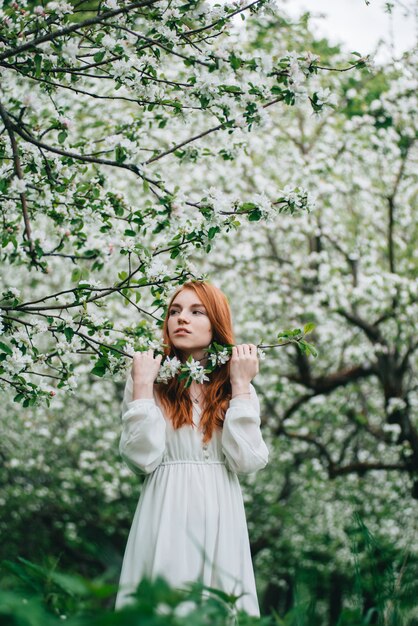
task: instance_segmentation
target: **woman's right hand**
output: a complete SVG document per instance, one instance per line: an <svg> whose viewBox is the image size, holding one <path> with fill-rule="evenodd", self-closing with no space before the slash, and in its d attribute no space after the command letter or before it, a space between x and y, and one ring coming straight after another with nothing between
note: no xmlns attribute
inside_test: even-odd
<svg viewBox="0 0 418 626"><path fill-rule="evenodd" d="M153 356L153 350L151 349L141 352L135 352L133 355L133 361L131 374L134 383L145 386L153 384L158 375L162 359L162 355Z"/></svg>

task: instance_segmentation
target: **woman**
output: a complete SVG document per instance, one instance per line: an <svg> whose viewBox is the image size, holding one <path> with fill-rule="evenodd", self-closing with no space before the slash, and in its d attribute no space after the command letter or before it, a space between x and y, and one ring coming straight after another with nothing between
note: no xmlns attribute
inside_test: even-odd
<svg viewBox="0 0 418 626"><path fill-rule="evenodd" d="M145 479L127 543L116 604L117 609L129 602L129 595L143 577L163 576L173 586L178 587L192 580L240 596L236 606L258 617L259 611L242 495L237 474L253 472L267 465L268 451L260 431L259 403L251 381L258 372L257 348L253 344L233 346L231 360L216 368L209 376L209 382L201 384L194 382L186 389L184 381L174 377L166 384L156 384L162 356L154 357L152 350L134 354L132 372L127 381L122 406L123 429L120 441L120 452L125 462L134 472L147 474ZM221 344L234 344L230 310L226 297L219 289L207 282L191 280L176 291L169 304L163 330L166 356L176 356L183 362L190 356L205 365L205 351L213 340Z"/></svg>

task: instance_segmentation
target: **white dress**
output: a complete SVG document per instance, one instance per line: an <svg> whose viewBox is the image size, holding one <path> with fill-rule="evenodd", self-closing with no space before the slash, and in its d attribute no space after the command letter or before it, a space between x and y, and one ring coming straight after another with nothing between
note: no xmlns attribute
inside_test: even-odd
<svg viewBox="0 0 418 626"><path fill-rule="evenodd" d="M130 602L129 596L143 577L163 576L173 587L181 587L189 581L200 581L205 585L236 595L244 594L237 602L236 606L255 616L259 616L259 610L242 494L237 473L249 473L265 467L268 460L268 449L261 436L259 402L254 388L251 384L251 400L240 397L233 398L226 413L222 431L215 430L210 442L202 444L203 433L199 430L200 408L194 407L193 415L194 426L186 425L176 430L165 416L156 399L132 400L133 381L130 374L126 383L122 407L122 431L119 448L122 457L129 468L138 474L146 474L125 550L116 604L116 610Z"/></svg>

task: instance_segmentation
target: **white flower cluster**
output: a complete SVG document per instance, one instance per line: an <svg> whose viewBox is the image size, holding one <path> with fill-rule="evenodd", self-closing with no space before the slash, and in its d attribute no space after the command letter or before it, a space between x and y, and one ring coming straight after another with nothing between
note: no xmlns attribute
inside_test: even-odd
<svg viewBox="0 0 418 626"><path fill-rule="evenodd" d="M146 278L150 281L156 281L163 280L165 276L169 275L170 271L167 265L163 263L159 258L153 258L149 266L146 270Z"/></svg>
<svg viewBox="0 0 418 626"><path fill-rule="evenodd" d="M210 354L209 358L211 363L213 367L222 365L229 361L230 359L230 355L226 347L221 352L213 353Z"/></svg>
<svg viewBox="0 0 418 626"><path fill-rule="evenodd" d="M45 14L45 10L43 6L42 5L38 5L34 7L33 12L37 15L44 16Z"/></svg>
<svg viewBox="0 0 418 626"><path fill-rule="evenodd" d="M206 381L209 381L209 378L206 376L205 369L202 365L193 359L190 361L186 361L185 366L189 372L189 376L195 381L200 384Z"/></svg>
<svg viewBox="0 0 418 626"><path fill-rule="evenodd" d="M303 188L292 188L291 186L287 186L282 190L283 200L287 203L286 207L279 209L279 212L292 214L304 211L309 212L315 208L315 201L312 195L308 191Z"/></svg>
<svg viewBox="0 0 418 626"><path fill-rule="evenodd" d="M392 441L396 441L394 440L399 436L401 432L401 428L399 424L383 424L382 430L383 428L384 433L391 435Z"/></svg>
<svg viewBox="0 0 418 626"><path fill-rule="evenodd" d="M116 78L123 79L129 76L132 70L134 63L133 59L124 60L126 59L121 59L113 62L112 67L113 77Z"/></svg>
<svg viewBox="0 0 418 626"><path fill-rule="evenodd" d="M79 52L79 43L70 39L63 45L62 50L62 55L66 60L70 61L74 61L77 59L77 55Z"/></svg>
<svg viewBox="0 0 418 626"><path fill-rule="evenodd" d="M389 399L387 406L387 411L388 415L392 415L394 413L398 411L401 411L407 407L406 403L403 399L399 398L395 398L393 397Z"/></svg>
<svg viewBox="0 0 418 626"><path fill-rule="evenodd" d="M295 100L298 101L304 100L307 96L307 90L305 85L306 77L303 66L300 62L298 53L292 51L287 54L289 63L288 67L289 79L289 87L295 96Z"/></svg>
<svg viewBox="0 0 418 626"><path fill-rule="evenodd" d="M331 106L335 106L337 103L337 95L328 88L324 88L319 90L316 92L317 98L316 104L322 106L326 105Z"/></svg>
<svg viewBox="0 0 418 626"><path fill-rule="evenodd" d="M9 190L12 192L23 193L25 192L27 188L27 184L25 180L21 178L14 177L10 185Z"/></svg>
<svg viewBox="0 0 418 626"><path fill-rule="evenodd" d="M180 369L182 364L180 360L175 356L173 358L167 357L166 358L161 366L158 374L157 381L158 382L166 383L178 373Z"/></svg>
<svg viewBox="0 0 418 626"><path fill-rule="evenodd" d="M211 186L207 191L203 193L204 197L207 197L209 201L215 212L219 213L224 212L229 212L232 210L230 206L239 201L239 196L231 196L227 194L220 188L215 187Z"/></svg>
<svg viewBox="0 0 418 626"><path fill-rule="evenodd" d="M264 360L266 358L266 354L265 351L260 348L258 348L257 351L258 358L261 360Z"/></svg>
<svg viewBox="0 0 418 626"><path fill-rule="evenodd" d="M113 50L117 44L117 41L112 37L108 34L105 34L101 41L101 45L106 49L109 50Z"/></svg>
<svg viewBox="0 0 418 626"><path fill-rule="evenodd" d="M256 204L262 215L265 220L271 219L275 216L276 212L274 208L270 199L263 193L259 194L255 194L252 201Z"/></svg>
<svg viewBox="0 0 418 626"><path fill-rule="evenodd" d="M61 1L61 2L54 1L47 3L46 9L57 14L59 17L63 17L66 14L72 13L74 9L74 7L69 3Z"/></svg>
<svg viewBox="0 0 418 626"><path fill-rule="evenodd" d="M7 356L7 357L3 362L3 366L8 374L18 374L27 368L27 366L33 364L33 357L29 354L23 354L21 350L17 347L15 345L12 349L12 354Z"/></svg>
<svg viewBox="0 0 418 626"><path fill-rule="evenodd" d="M14 287L9 287L8 290L8 292L12 294L14 297L19 299L21 297L21 293L19 289Z"/></svg>
<svg viewBox="0 0 418 626"><path fill-rule="evenodd" d="M68 117L63 115L59 115L58 118L58 122L63 126L68 129L74 126L74 124L73 120Z"/></svg>
<svg viewBox="0 0 418 626"><path fill-rule="evenodd" d="M117 0L104 0L103 5L104 6L107 8L112 9L114 10L119 8L119 4L118 4Z"/></svg>
<svg viewBox="0 0 418 626"><path fill-rule="evenodd" d="M44 320L35 318L36 319L31 320L32 326L32 327L36 332L38 334L42 334L48 332L49 326Z"/></svg>

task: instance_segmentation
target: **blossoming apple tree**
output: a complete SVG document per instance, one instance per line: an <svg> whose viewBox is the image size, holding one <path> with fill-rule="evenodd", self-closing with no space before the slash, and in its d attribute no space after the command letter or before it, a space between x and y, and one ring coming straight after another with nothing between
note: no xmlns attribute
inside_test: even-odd
<svg viewBox="0 0 418 626"><path fill-rule="evenodd" d="M417 510L409 494L415 490L416 343L413 328L416 312L416 226L414 222L416 144L414 56L375 71L329 72L365 63L315 40L304 23L294 25L265 2L216 6L199 3L145 2L125 5L111 1L92 11L90 4L3 5L1 39L1 152L2 268L2 381L13 392L1 408L2 508L0 530L8 535L2 554L7 557L21 549L21 537L30 519L33 531L25 543L25 555L60 550L62 558L90 572L118 566L139 488L117 456L119 403L129 355L136 349L159 346L160 320L167 294L189 276L206 274L229 294L239 340L270 344L280 329L315 323L314 342L320 354L314 362L298 349L270 351L255 382L263 402L264 427L271 451L271 462L246 494L253 553L264 598L276 606L293 590L298 567L314 570L320 597L330 594L335 606L343 602L351 556L344 535L350 513L359 510L371 526L403 550L409 546ZM49 407L40 402L55 394Z"/></svg>
<svg viewBox="0 0 418 626"><path fill-rule="evenodd" d="M126 368L126 356L147 345L158 346L156 339L166 292L195 273L189 259L193 250L209 251L219 233L237 229L242 219L256 221L277 214L296 213L310 209L309 195L304 185L288 188L269 186L268 193L251 193L220 204L218 187L207 186L204 174L192 190L172 173L177 162L191 165L221 158L226 169L244 134L259 132L269 111L306 100L315 112L332 103L332 92L321 90L319 60L308 52L295 53L282 44L276 22L277 45L270 50L244 49L245 36L256 40L256 23L278 7L266 0L209 5L199 0L184 2L145 0L130 3L107 0L94 7L84 2L38 4L2 1L0 11L0 72L2 89L0 99L0 196L2 216L1 263L4 270L1 300L0 382L3 388L13 388L15 400L26 406L49 400L58 390L75 389L79 360L89 359L94 375L116 375ZM341 69L364 65L364 58L341 59ZM253 32L238 24L248 15L253 17Z"/></svg>
<svg viewBox="0 0 418 626"><path fill-rule="evenodd" d="M330 594L335 617L339 614L350 579L346 572L351 558L345 533L354 534L353 516L359 514L380 537L405 553L394 561L399 577L403 557L416 564L417 554L410 541L416 532L418 484L418 397L417 393L418 347L415 330L418 309L416 240L417 172L417 55L413 52L365 77L353 73L343 78L328 77L328 87L337 97L336 110L316 118L305 106L278 114L272 110L266 137L252 135L246 149L235 156L236 176L225 175L221 181L226 196L244 194L246 189L267 189L272 185L303 184L316 193L316 208L305 219L286 217L255 229L248 224L236 234L233 247L227 237L217 240L212 256L205 260L205 272L215 276L232 301L240 339L262 343L278 323L290 327L301 321L315 323L314 340L320 356L312 362L300 351L269 353L254 384L263 400L265 425L274 460L251 487L248 504L253 553L260 572L265 572L265 597L276 607L284 606L300 569L314 572L320 593Z"/></svg>

